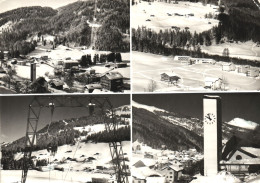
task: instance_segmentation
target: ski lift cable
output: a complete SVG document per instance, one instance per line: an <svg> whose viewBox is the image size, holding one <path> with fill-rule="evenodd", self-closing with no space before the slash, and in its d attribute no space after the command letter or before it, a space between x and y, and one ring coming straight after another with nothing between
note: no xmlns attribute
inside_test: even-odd
<svg viewBox="0 0 260 183"><path fill-rule="evenodd" d="M67 175L70 171L72 161L70 161L69 167L64 177L63 182L65 181ZM73 155L72 159L74 159L75 156L78 149L80 143L79 142L78 140L77 144L76 149Z"/></svg>

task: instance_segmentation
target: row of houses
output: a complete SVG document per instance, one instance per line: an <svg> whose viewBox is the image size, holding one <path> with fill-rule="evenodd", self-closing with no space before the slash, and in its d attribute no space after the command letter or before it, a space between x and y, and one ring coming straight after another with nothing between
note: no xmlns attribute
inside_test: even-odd
<svg viewBox="0 0 260 183"><path fill-rule="evenodd" d="M235 64L231 63L226 63L222 64L222 70L225 71L236 71L236 69L238 73L242 73L247 75L245 76L252 77L258 77L259 75L259 69L250 67L249 65L242 65L236 66Z"/></svg>

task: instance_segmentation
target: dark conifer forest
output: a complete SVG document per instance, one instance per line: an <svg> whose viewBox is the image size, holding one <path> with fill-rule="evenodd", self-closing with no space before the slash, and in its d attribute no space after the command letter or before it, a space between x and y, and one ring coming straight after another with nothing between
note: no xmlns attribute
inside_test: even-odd
<svg viewBox="0 0 260 183"><path fill-rule="evenodd" d="M9 50L12 57L21 54L26 54L34 50L38 43L27 39L36 34L40 37L45 34L47 34L55 36L55 45L71 43L77 46L90 46L91 40L91 28L90 24L94 22L94 0L90 0L88 1L78 1L55 10L51 8L47 7L33 6L35 7L24 7L8 11L0 14L0 26L1 26L11 21L11 25L0 33L0 50ZM129 1L125 0L112 0L108 1L104 0L99 0L97 4L96 24L101 25L97 29L96 49L110 51L115 51L122 52L129 51L130 48L129 43L129 35L130 13ZM113 44L109 45L105 45L112 42Z"/></svg>

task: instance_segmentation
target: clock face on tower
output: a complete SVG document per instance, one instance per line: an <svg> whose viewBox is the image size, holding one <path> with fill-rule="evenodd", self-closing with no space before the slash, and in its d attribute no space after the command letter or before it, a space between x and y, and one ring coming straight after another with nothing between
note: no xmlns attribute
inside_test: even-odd
<svg viewBox="0 0 260 183"><path fill-rule="evenodd" d="M216 122L216 116L212 113L207 113L204 117L204 119L205 123L210 124L212 124Z"/></svg>

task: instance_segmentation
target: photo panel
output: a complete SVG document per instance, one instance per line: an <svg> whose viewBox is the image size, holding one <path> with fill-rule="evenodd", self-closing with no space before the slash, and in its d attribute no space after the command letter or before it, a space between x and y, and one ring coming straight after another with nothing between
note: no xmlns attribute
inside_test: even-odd
<svg viewBox="0 0 260 183"><path fill-rule="evenodd" d="M132 113L133 117L132 126L132 179L134 183L143 182L190 182L194 183L205 182L219 182L223 183L232 182L259 182L260 158L260 118L259 114L260 104L260 93L194 93L178 94L174 94L134 94L132 98Z"/></svg>
<svg viewBox="0 0 260 183"><path fill-rule="evenodd" d="M131 137L131 118L130 95L126 94L120 95L65 95L15 96L1 96L1 103L1 182L9 183L18 182L24 183L47 182L55 183L88 182L118 182L127 183L130 181Z"/></svg>
<svg viewBox="0 0 260 183"><path fill-rule="evenodd" d="M260 2L256 0L188 0L184 1L178 0L133 0L131 8L132 49L133 87L133 92L163 92L186 91L198 91L202 92L217 91L259 91L260 87L259 73L260 69L260 36L259 38L260 27L259 23L260 17L259 12Z"/></svg>
<svg viewBox="0 0 260 183"><path fill-rule="evenodd" d="M85 1L73 0L48 0L44 1L40 0L2 0L0 6L0 94L33 93L93 93L116 92L125 93L130 91L130 0L89 0Z"/></svg>

